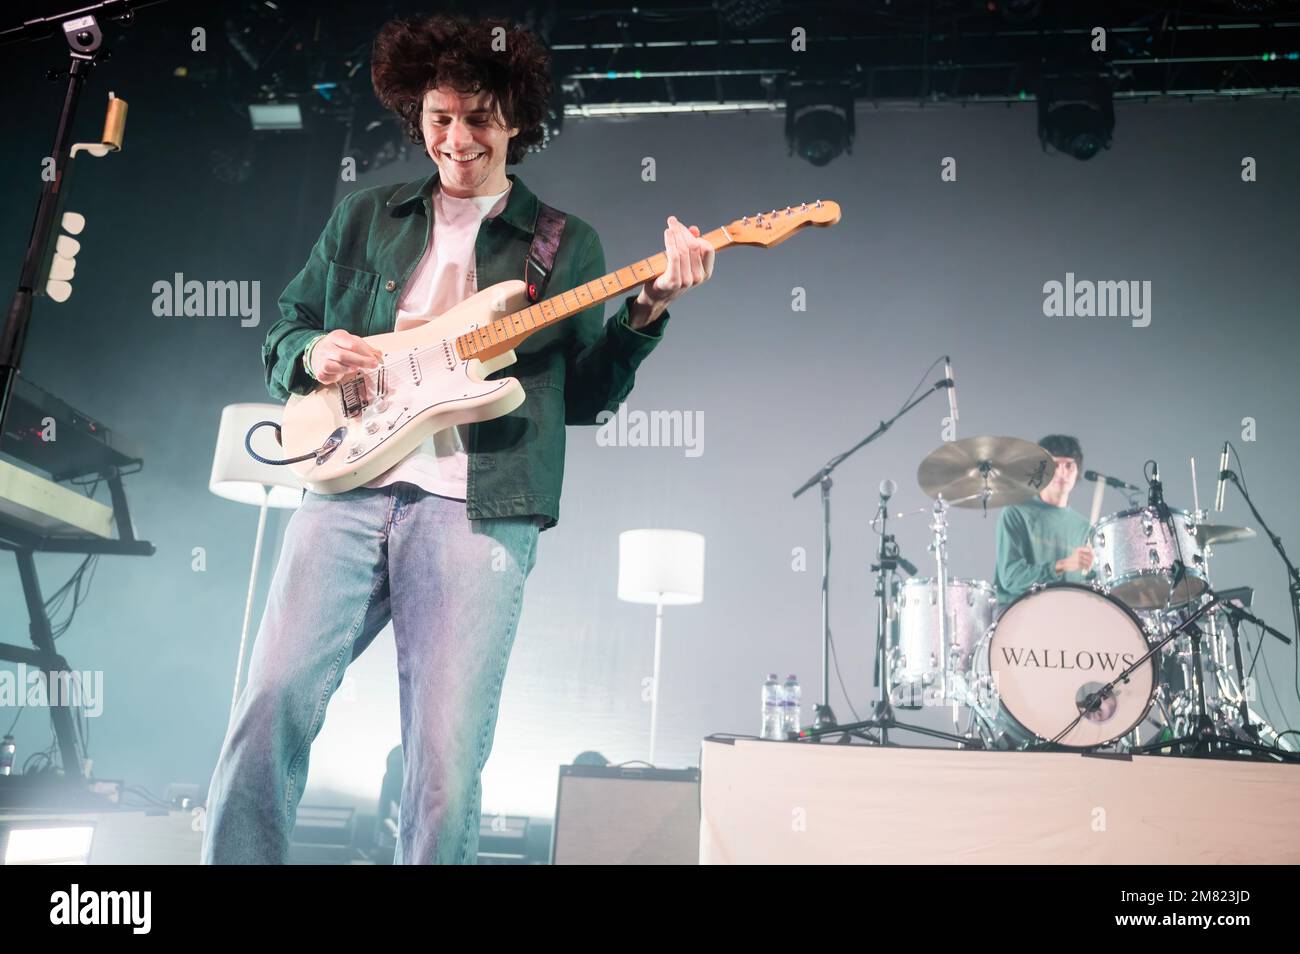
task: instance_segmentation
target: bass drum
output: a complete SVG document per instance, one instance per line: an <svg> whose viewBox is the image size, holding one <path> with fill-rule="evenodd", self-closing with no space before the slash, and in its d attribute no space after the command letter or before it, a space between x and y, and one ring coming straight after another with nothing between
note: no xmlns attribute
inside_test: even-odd
<svg viewBox="0 0 1300 954"><path fill-rule="evenodd" d="M1078 720L1058 742L1062 747L1083 749L1106 745L1126 735L1142 722L1153 702L1156 685L1155 660L1148 660L1117 685L1098 710L1080 719L1085 698L1131 666L1148 651L1148 641L1139 618L1121 600L1077 583L1056 583L1031 590L1009 604L977 647L974 665L975 679L969 702L980 722L1006 747L1022 748L1038 740L1050 741Z"/></svg>

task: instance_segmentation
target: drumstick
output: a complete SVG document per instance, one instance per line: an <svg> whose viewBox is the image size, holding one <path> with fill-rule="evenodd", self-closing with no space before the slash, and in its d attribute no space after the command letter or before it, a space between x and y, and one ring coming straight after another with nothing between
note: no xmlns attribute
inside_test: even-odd
<svg viewBox="0 0 1300 954"><path fill-rule="evenodd" d="M1192 481L1194 513L1199 513L1199 499L1197 489L1196 475L1195 458L1191 456L1190 461Z"/></svg>
<svg viewBox="0 0 1300 954"><path fill-rule="evenodd" d="M1095 484L1091 506L1090 525L1095 526L1099 518L1104 488L1104 481L1098 480Z"/></svg>

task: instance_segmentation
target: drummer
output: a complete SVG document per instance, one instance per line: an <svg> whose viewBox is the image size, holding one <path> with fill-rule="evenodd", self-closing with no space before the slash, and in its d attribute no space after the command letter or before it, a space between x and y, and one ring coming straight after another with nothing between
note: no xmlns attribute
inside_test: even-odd
<svg viewBox="0 0 1300 954"><path fill-rule="evenodd" d="M1087 542L1091 527L1085 517L1068 506L1068 499L1082 471L1083 456L1079 441L1073 436L1053 434L1045 437L1037 443L1053 457L1056 465L1052 480L1033 500L1004 508L997 527L997 563L994 582L999 612L1036 583L1081 582L1092 568L1093 552Z"/></svg>

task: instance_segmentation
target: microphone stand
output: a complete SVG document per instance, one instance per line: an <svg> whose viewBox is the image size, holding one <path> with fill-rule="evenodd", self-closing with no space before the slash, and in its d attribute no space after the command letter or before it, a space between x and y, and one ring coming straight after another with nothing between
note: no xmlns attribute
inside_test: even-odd
<svg viewBox="0 0 1300 954"><path fill-rule="evenodd" d="M70 163L74 120L85 83L100 60L108 58L100 22L132 19L135 9L159 0L90 0L86 2L67 1L58 12L25 20L21 25L0 29L0 47L21 40L36 40L50 34L63 34L71 61L66 71L50 71L49 79L68 78L49 159L53 159L53 176L43 181L29 240L23 259L17 287L8 307L0 337L0 431L5 424L23 355L35 297L46 286L44 273L57 232L57 217Z"/></svg>
<svg viewBox="0 0 1300 954"><path fill-rule="evenodd" d="M1236 473L1231 470L1225 470L1220 474L1223 478L1232 482L1240 492L1250 511L1273 546L1284 564L1288 575L1288 590L1293 620L1293 627L1296 638L1300 640L1300 573L1287 554L1280 537L1272 532L1257 509ZM1247 614L1242 618L1248 618L1255 622L1259 621ZM1275 635L1280 635L1270 627L1266 627ZM1238 608L1238 613L1245 613Z"/></svg>
<svg viewBox="0 0 1300 954"><path fill-rule="evenodd" d="M1197 620L1215 607L1231 606L1210 590L1211 596L1186 619L1149 647L1147 651L1113 679L1085 697L1078 716L1060 732L1037 750L1057 747L1061 739L1070 733L1089 712L1097 711L1120 683L1128 681L1129 677L1186 629L1192 641L1194 665L1198 689L1197 698L1199 712L1195 728L1188 735L1178 738L1154 742L1132 749L1130 754L1139 754L1192 744L1194 753L1207 755L1244 749L1267 755L1282 761L1300 763L1300 753L1289 752L1251 740L1227 739L1217 734L1205 704L1202 661L1200 654L1200 630L1195 624ZM1264 625L1238 606L1228 611ZM1265 628L1289 645L1291 640L1269 627Z"/></svg>
<svg viewBox="0 0 1300 954"><path fill-rule="evenodd" d="M1240 633L1240 625L1242 621L1248 621L1257 625L1262 630L1289 645L1291 640L1242 607L1228 599L1219 605L1228 619L1233 643L1233 661L1237 675L1240 698L1237 702L1244 732L1253 740L1259 741L1260 735L1257 727L1251 722L1248 702L1247 677L1241 650Z"/></svg>
<svg viewBox="0 0 1300 954"><path fill-rule="evenodd" d="M943 378L907 403L889 420L881 422L872 432L845 451L833 457L791 494L796 499L816 484L821 488L822 514L822 568L821 591L822 643L821 701L815 708L815 717L812 727L799 733L799 737L818 741L827 734L844 733L842 743L852 736L875 742L880 740L865 733L865 729L878 728L885 732L890 728L901 728L964 745L972 745L971 739L922 727L902 724L896 721L886 691L875 707L876 718L839 726L830 705L829 658L831 641L829 621L830 505L831 473L852 455L884 434L897 421L931 394L954 385L952 378ZM884 610L882 605L878 610L878 631L876 662L883 676ZM884 584L878 580L878 588Z"/></svg>

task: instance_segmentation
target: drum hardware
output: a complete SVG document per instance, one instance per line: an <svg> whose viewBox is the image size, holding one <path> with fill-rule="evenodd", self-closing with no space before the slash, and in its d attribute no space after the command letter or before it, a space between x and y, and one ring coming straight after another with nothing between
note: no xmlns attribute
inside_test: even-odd
<svg viewBox="0 0 1300 954"><path fill-rule="evenodd" d="M929 548L935 557L936 567L935 585L938 631L939 690L941 699L950 701L952 696L950 646L950 622L948 608L947 542L947 504L940 494L935 500L931 528L934 537ZM959 727L957 705L952 700L951 711L954 727Z"/></svg>
<svg viewBox="0 0 1300 954"><path fill-rule="evenodd" d="M879 729L879 739L866 737L871 741L888 746L890 729L900 729L969 746L971 740L965 737L898 721L894 707L895 694L894 677L898 661L898 647L889 650L890 605L895 605L898 591L915 589L916 578L900 586L893 577L899 568L914 576L918 568L902 557L893 535L887 532L888 501L896 489L895 482L888 480L882 482L880 489L880 504L871 525L879 537L876 562L870 566L876 576L875 595L877 602L877 633L874 684L880 688L880 697L869 720L839 728L859 737L861 729Z"/></svg>
<svg viewBox="0 0 1300 954"><path fill-rule="evenodd" d="M1233 484L1240 493L1254 519L1270 542L1287 570L1289 600L1295 637L1300 641L1300 572L1288 556L1280 536L1271 531L1253 501L1240 476L1227 467L1229 447L1240 466L1240 457L1229 442L1225 442L1224 452L1220 462L1219 487L1216 502L1216 511L1222 512L1223 497L1228 483ZM1265 624L1242 607L1238 601L1224 603L1236 644L1239 622L1244 619L1256 624L1264 631L1288 644L1291 642L1277 630ZM1220 537L1220 542L1237 542L1233 539L1248 539L1253 535L1253 531L1244 536L1225 532ZM1207 527L1206 537L1218 536ZM1279 743L1281 737L1273 733ZM1239 646L1233 651L1239 653Z"/></svg>
<svg viewBox="0 0 1300 954"><path fill-rule="evenodd" d="M1053 742L1066 734L1091 712L1097 711L1118 685L1126 680L1145 662L1185 631L1191 642L1192 661L1191 672L1195 710L1194 721L1186 734L1136 747L1131 751L1136 754L1166 749L1190 749L1191 754L1214 754L1246 749L1286 761L1300 762L1300 754L1287 752L1259 742L1252 738L1226 738L1218 731L1225 721L1212 715L1207 701L1204 682L1207 669L1201 653L1202 631L1196 621L1214 609L1255 622L1289 643L1287 638L1234 604L1224 602L1221 596L1207 590L1208 598L1184 619L1158 639L1146 653L1108 683L1093 691L1081 701L1081 711L1075 722L1056 737ZM1192 712L1179 712L1174 706L1174 724L1191 721Z"/></svg>
<svg viewBox="0 0 1300 954"><path fill-rule="evenodd" d="M822 736L842 731L872 741L878 741L859 730L874 727L903 727L894 720L887 693L882 691L875 712L885 716L879 721L875 719L839 726L829 703L831 638L829 620L830 505L831 475L835 469L855 453L881 436L898 420L936 391L953 388L954 381L947 377L934 383L920 394L904 403L897 413L887 421L881 421L874 430L847 450L834 456L791 494L796 499L814 485L820 486L822 506L822 564L821 597L822 635L821 697L815 708L815 720L810 729L799 734L818 742ZM966 744L968 740L907 725L909 729ZM878 635L877 666L884 672L883 645L884 635L883 630ZM932 370L937 361L926 372Z"/></svg>
<svg viewBox="0 0 1300 954"><path fill-rule="evenodd" d="M1191 632L1199 674L1199 630L1195 630L1195 622L1217 603L1217 598L1211 598L1180 623L1162 636L1115 677L1107 682L1098 685L1081 687L1077 703L1078 713L1070 723L1046 742L1047 747L1062 744L1062 740L1069 735L1086 719L1095 720L1106 715L1107 706L1113 704L1117 688L1122 684L1128 684L1134 675L1145 668L1153 674L1153 683L1143 715L1150 707L1151 700L1154 696L1154 665L1151 661L1164 646L1185 630ZM1200 710L1204 715L1203 695ZM1162 747L1173 743L1161 743ZM1127 728L1119 734L1126 734Z"/></svg>
<svg viewBox="0 0 1300 954"><path fill-rule="evenodd" d="M929 737L953 742L966 747L982 747L982 741L972 736L959 735L899 721L895 713L895 687L893 683L895 671L904 672L898 666L897 646L891 654L889 646L890 620L890 606L895 604L895 594L901 590L915 589L914 584L927 581L910 580L900 587L893 577L898 568L914 575L918 568L902 557L893 535L887 532L887 502L896 488L892 480L881 483L881 501L872 525L879 536L876 561L870 567L876 577L875 592L877 603L877 638L875 658L875 683L881 691L871 719L843 725L814 726L799 735L817 741L828 733L842 733L841 741L847 741L850 736L883 745L889 745L889 730L900 729ZM869 735L869 730L878 730L878 736Z"/></svg>

